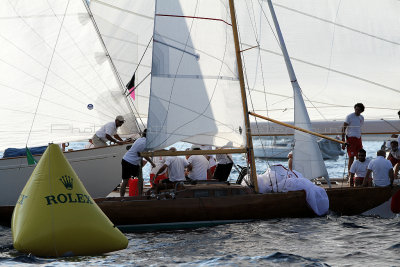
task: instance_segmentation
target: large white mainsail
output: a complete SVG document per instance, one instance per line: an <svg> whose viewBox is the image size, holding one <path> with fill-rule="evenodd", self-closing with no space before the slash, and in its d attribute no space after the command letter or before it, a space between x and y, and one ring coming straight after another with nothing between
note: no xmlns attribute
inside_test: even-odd
<svg viewBox="0 0 400 267"><path fill-rule="evenodd" d="M164 0L156 2L153 43L152 74L149 110L147 149L157 149L166 147L180 141L220 146L224 145L231 141L235 147L243 146L245 142L244 121L237 70L233 37L228 1L215 1L211 0L201 1L173 1Z"/></svg>
<svg viewBox="0 0 400 267"><path fill-rule="evenodd" d="M111 1L107 0L90 0L90 8L105 44L122 81L126 87L132 79L134 74L135 89L126 92L127 96L130 91L132 97L128 96L128 99L134 104L134 108L135 115L145 123L147 118L148 106L149 100L152 47L152 42L155 1L153 0L138 1L126 0L115 0Z"/></svg>
<svg viewBox="0 0 400 267"><path fill-rule="evenodd" d="M60 142L89 139L100 126L114 120L116 115L125 115L127 122L121 132L128 134L136 131L135 119L124 96L119 82L115 75L105 49L87 10L85 1L48 1L42 0L34 1L24 0L22 1L1 1L0 16L0 40L1 44L0 57L0 88L1 92L0 105L1 114L0 121L2 128L0 132L0 150L10 147L45 145L50 142Z"/></svg>

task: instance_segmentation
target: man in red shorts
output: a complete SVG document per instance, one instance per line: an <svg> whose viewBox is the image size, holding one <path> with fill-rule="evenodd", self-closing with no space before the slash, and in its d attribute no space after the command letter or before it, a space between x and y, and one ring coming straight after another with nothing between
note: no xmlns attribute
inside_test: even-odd
<svg viewBox="0 0 400 267"><path fill-rule="evenodd" d="M364 118L361 114L365 108L362 103L357 103L354 107L354 113L349 114L346 118L342 128L342 141L345 141L347 144L347 152L349 157L348 168L350 174L350 168L354 161L354 157L358 157L358 151L363 148L362 144L361 135L361 128L364 122ZM346 146L342 144L342 149L344 150Z"/></svg>

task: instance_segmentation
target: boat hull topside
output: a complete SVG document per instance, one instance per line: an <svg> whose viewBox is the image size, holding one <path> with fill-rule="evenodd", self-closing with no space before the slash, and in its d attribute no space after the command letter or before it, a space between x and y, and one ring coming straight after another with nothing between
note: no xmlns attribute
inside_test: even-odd
<svg viewBox="0 0 400 267"><path fill-rule="evenodd" d="M126 150L125 146L111 146L99 148L78 150L66 152L64 154L82 182L88 192L93 198L105 197L121 182L121 160ZM26 157L17 157L15 158L6 158L0 160L0 206L4 206L15 205L19 196L30 177L36 165L28 165ZM33 156L39 161L40 156Z"/></svg>

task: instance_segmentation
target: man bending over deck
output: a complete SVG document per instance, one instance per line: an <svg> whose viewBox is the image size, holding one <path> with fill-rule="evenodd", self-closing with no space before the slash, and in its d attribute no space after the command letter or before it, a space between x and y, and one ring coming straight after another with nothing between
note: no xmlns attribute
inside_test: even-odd
<svg viewBox="0 0 400 267"><path fill-rule="evenodd" d="M185 158L183 157L174 156L170 156L166 158L165 163L157 172L154 177L154 179L156 179L158 175L159 175L164 172L165 169L168 168L168 178L163 180L159 183L155 185L157 194L158 194L160 190L169 188L175 186L176 183L179 182L185 181L185 169L189 164ZM171 146L170 151L176 151L176 148L172 147Z"/></svg>

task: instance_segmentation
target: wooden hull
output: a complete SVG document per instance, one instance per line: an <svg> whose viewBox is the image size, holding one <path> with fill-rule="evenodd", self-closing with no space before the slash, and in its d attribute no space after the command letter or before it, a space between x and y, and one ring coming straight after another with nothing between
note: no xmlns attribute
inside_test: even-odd
<svg viewBox="0 0 400 267"><path fill-rule="evenodd" d="M315 215L307 204L305 191L293 191L295 192L260 194L250 194L232 195L220 197L180 197L178 193L175 199L156 200L149 197L121 197L96 199L97 204L115 225L126 230L133 229L137 226L144 231L146 225L159 225L170 226L174 224L193 222L199 225L203 223L231 222L261 219L296 217L311 217ZM396 186L391 188L377 188L373 187L365 188L351 188L347 187L341 188L327 189L330 202L330 210L339 215L357 215L378 206L388 200L400 187ZM1 224L10 225L13 206L0 207Z"/></svg>

